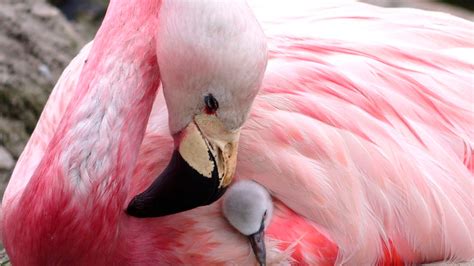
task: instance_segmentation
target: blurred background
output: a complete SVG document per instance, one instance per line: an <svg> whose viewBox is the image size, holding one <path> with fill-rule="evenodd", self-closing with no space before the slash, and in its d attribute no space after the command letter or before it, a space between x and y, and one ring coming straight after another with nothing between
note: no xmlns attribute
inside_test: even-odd
<svg viewBox="0 0 474 266"><path fill-rule="evenodd" d="M108 1L102 0L0 0L0 7L0 181L0 196L3 196L3 192L16 162L34 128L49 94L62 71L65 67L84 44L92 39L105 13ZM366 0L362 2L383 6L396 8L411 7L429 10L446 12L470 20L474 20L474 0Z"/></svg>
<svg viewBox="0 0 474 266"><path fill-rule="evenodd" d="M50 92L64 68L77 53L83 45L92 39L105 13L108 1L104 0L0 0L0 197L1 197L17 160L26 144L35 126ZM387 7L398 8L410 7L449 13L473 21L474 17L474 0L364 0L363 2ZM0 253L0 264L3 265L2 257Z"/></svg>

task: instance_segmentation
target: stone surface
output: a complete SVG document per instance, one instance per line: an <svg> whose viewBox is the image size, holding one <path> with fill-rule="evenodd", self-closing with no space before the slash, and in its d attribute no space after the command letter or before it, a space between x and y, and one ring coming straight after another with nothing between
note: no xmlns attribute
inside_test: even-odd
<svg viewBox="0 0 474 266"><path fill-rule="evenodd" d="M15 161L10 153L5 147L1 146L0 147L0 197L3 197L3 192L5 189L10 176L15 165Z"/></svg>
<svg viewBox="0 0 474 266"><path fill-rule="evenodd" d="M20 155L30 135L34 128L45 103L57 79L65 67L85 42L59 10L43 0L1 0L0 5L0 155L0 197L3 197L3 192L10 177L16 160Z"/></svg>
<svg viewBox="0 0 474 266"><path fill-rule="evenodd" d="M0 4L0 51L0 145L5 147L15 160L17 159L35 126L40 114L49 94L61 72L84 42L58 9L40 0L2 0Z"/></svg>
<svg viewBox="0 0 474 266"><path fill-rule="evenodd" d="M11 170L15 164L15 162L12 156L4 147L0 146L0 170Z"/></svg>

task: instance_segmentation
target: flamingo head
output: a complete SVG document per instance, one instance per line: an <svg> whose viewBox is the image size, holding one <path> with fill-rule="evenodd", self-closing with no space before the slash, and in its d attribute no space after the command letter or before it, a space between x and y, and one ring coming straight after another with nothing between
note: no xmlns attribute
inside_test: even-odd
<svg viewBox="0 0 474 266"><path fill-rule="evenodd" d="M223 212L225 217L234 228L242 234L248 237L257 260L261 266L266 264L266 253L264 239L264 230L269 223L272 216L273 208L271 197L266 189L256 182L248 180L244 180L233 184L225 196L223 203Z"/></svg>
<svg viewBox="0 0 474 266"><path fill-rule="evenodd" d="M169 1L162 4L158 21L157 56L164 93L169 115L169 127L175 141L175 150L168 166L148 189L134 198L126 209L130 215L138 217L154 217L177 213L212 203L222 195L232 180L237 162L237 152L240 129L244 123L261 84L267 61L266 39L260 27L246 3L242 1Z"/></svg>

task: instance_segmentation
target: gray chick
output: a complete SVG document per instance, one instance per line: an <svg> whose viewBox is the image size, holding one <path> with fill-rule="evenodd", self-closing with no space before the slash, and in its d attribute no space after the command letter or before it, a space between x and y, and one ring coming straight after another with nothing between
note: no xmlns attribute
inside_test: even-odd
<svg viewBox="0 0 474 266"><path fill-rule="evenodd" d="M225 194L223 202L223 209L224 215L231 225L242 234L248 237L257 260L261 266L266 265L266 252L264 240L264 230L268 224L272 216L273 206L271 197L268 191L261 185L256 182L249 180L243 180L234 183Z"/></svg>

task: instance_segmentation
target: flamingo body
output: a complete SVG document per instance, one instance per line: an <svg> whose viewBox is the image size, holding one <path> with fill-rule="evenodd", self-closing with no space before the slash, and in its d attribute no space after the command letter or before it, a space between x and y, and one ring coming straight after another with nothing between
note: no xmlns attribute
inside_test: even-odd
<svg viewBox="0 0 474 266"><path fill-rule="evenodd" d="M236 178L255 180L267 188L274 198L274 216L267 230L267 263L290 263L316 265L348 264L417 263L444 260L462 261L474 259L473 179L474 91L472 87L473 23L444 14L406 9L386 9L345 1L336 3L301 5L276 2L271 9L252 3L252 7L269 40L269 60L263 84L241 133ZM2 202L2 234L6 249L13 263L19 265L44 264L117 264L128 265L175 264L223 264L230 261L243 265L254 263L247 240L230 227L222 216L218 203L175 215L153 219L138 219L130 217L123 211L132 197L145 189L164 168L173 150L173 140L169 134L167 108L159 84L160 78L150 36L156 30L152 14L159 9L159 2L143 1L117 7L112 5L95 42L87 45L65 70L53 91L35 130L16 167ZM98 126L93 123L77 124L92 108L103 108L109 123ZM61 176L77 173L83 178L96 175L104 178L77 186ZM87 159L90 154L73 154L82 145L94 146L94 160ZM123 22L122 33L113 31L110 25ZM96 86L95 93L85 89L94 82L105 86ZM89 142L87 137L96 133L100 142ZM106 106L120 106L120 110L110 110ZM119 145L106 145L107 141Z"/></svg>

